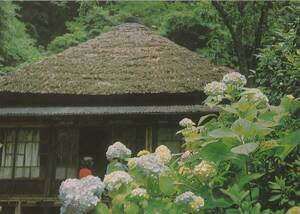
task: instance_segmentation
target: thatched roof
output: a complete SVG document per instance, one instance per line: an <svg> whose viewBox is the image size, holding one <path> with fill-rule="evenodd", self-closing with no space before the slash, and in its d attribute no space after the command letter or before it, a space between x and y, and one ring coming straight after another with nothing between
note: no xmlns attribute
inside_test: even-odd
<svg viewBox="0 0 300 214"><path fill-rule="evenodd" d="M208 60L189 50L180 46L150 30L144 26L137 24L124 24L114 28L113 30L81 44L75 47L71 47L59 54L51 56L40 61L23 67L20 69L5 76L0 78L0 91L5 92L38 93L63 94L80 94L99 95L122 94L145 93L175 93L201 91L206 83L219 78L228 68L213 66Z"/></svg>

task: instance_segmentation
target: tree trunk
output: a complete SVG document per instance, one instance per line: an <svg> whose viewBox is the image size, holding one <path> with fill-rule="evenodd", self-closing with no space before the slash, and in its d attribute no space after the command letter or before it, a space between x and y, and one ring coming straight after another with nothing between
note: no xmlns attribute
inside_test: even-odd
<svg viewBox="0 0 300 214"><path fill-rule="evenodd" d="M249 74L249 69L245 49L242 43L242 37L243 27L241 24L234 29L233 24L232 26L233 20L232 21L222 5L219 1L212 1L212 5L215 7L223 21L226 26L229 30L233 41L234 47L238 60L240 73L241 73L246 76L250 75ZM242 10L242 8L239 9ZM242 6L244 5L239 5Z"/></svg>

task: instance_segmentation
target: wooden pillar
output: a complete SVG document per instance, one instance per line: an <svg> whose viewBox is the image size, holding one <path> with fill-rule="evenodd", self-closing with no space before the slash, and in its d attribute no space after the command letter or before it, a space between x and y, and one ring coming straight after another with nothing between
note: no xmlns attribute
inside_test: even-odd
<svg viewBox="0 0 300 214"><path fill-rule="evenodd" d="M18 201L16 205L14 214L21 214L22 213L21 202L22 201Z"/></svg>
<svg viewBox="0 0 300 214"><path fill-rule="evenodd" d="M46 167L47 165L46 172L46 176L44 190L44 195L45 197L49 197L51 195L52 187L55 177L54 175L55 171L55 131L53 127L54 126L50 126L48 130L48 139L47 146L48 150L47 155L47 160Z"/></svg>
<svg viewBox="0 0 300 214"><path fill-rule="evenodd" d="M145 146L148 151L152 152L153 150L153 131L152 127L146 127L145 142Z"/></svg>
<svg viewBox="0 0 300 214"><path fill-rule="evenodd" d="M48 150L47 155L46 174L44 190L44 196L46 197L50 197L52 193L53 186L55 179L55 133L56 135L54 127L51 125L47 130L47 148ZM42 209L42 213L45 214L51 214L51 207L41 207Z"/></svg>

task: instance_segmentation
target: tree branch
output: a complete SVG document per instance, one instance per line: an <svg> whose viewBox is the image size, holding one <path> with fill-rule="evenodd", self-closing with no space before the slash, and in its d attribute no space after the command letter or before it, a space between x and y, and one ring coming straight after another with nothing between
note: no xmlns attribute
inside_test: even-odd
<svg viewBox="0 0 300 214"><path fill-rule="evenodd" d="M236 28L236 30L233 25L233 21L229 16L229 15L225 10L221 2L217 1L212 1L212 4L218 12L224 23L229 30L232 38L235 52L236 52L239 63L240 71L243 74L247 76L249 71L248 66L246 54L242 42L242 34L243 28L242 24L238 24ZM243 12L244 4L239 4L241 5L238 5L240 11L238 12Z"/></svg>
<svg viewBox="0 0 300 214"><path fill-rule="evenodd" d="M273 3L272 1L268 1L262 6L261 13L257 26L255 32L255 37L254 42L252 46L251 53L251 64L256 64L255 62L256 57L254 56L257 51L258 48L261 47L262 36L263 36L265 30L265 26L267 22L268 14L269 11L272 7Z"/></svg>
<svg viewBox="0 0 300 214"><path fill-rule="evenodd" d="M227 13L220 2L218 1L212 1L212 4L216 9L219 13L219 14L221 17L224 23L229 30L232 36L234 36L235 32L233 26L229 23L231 23L231 21L228 14Z"/></svg>

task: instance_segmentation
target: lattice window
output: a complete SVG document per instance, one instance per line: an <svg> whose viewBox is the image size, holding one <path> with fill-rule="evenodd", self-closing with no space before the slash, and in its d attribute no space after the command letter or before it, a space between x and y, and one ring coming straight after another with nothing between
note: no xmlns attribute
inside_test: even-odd
<svg viewBox="0 0 300 214"><path fill-rule="evenodd" d="M0 163L0 179L23 178L38 178L40 175L40 168L39 145L40 139L39 130L35 129L31 129L1 129L1 139L2 147L0 150L0 154L1 158Z"/></svg>
<svg viewBox="0 0 300 214"><path fill-rule="evenodd" d="M77 177L78 157L78 149L79 133L77 129L60 129L57 133L57 139L56 160L56 178L57 180L61 180L67 178L73 178Z"/></svg>

